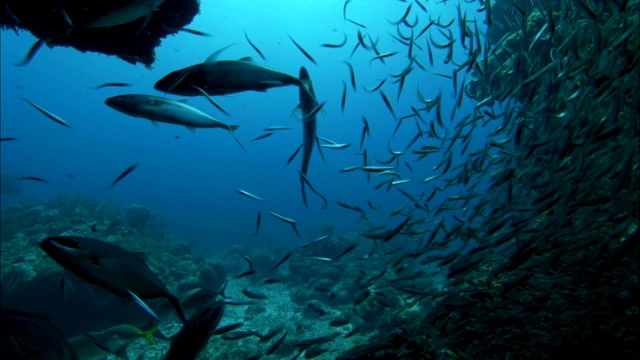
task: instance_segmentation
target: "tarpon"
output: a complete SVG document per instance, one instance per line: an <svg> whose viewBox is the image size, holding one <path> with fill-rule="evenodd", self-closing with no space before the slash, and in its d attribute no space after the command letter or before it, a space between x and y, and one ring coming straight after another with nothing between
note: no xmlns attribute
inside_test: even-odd
<svg viewBox="0 0 640 360"><path fill-rule="evenodd" d="M136 255L114 244L94 239L74 236L47 237L38 244L53 260L85 281L99 286L122 298L130 299L132 292L143 300L159 298L166 298L173 305L181 320L186 321L183 311L177 298L173 296L145 263L145 262Z"/></svg>
<svg viewBox="0 0 640 360"><path fill-rule="evenodd" d="M205 62L174 71L159 80L155 85L155 89L167 93L188 96L197 96L202 94L196 88L200 88L210 95L220 95L252 90L257 91L265 91L271 88L290 85L301 86L301 81L297 78L255 63L249 57L236 60L216 60L219 53L228 47L225 47L211 55Z"/></svg>

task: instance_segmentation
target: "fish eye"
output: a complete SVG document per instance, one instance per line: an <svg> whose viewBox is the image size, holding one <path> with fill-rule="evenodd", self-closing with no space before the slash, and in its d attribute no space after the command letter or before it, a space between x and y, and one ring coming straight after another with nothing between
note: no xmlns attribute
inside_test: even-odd
<svg viewBox="0 0 640 360"><path fill-rule="evenodd" d="M50 239L55 243L55 244L63 247L72 248L78 248L78 242L72 239L64 237L58 237Z"/></svg>

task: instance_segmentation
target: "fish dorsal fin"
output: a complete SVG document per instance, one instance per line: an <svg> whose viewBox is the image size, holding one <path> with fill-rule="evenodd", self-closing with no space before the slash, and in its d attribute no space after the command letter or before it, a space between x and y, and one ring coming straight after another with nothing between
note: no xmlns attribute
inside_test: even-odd
<svg viewBox="0 0 640 360"><path fill-rule="evenodd" d="M253 58L250 56L245 56L247 57L240 58L239 61L241 61L254 62Z"/></svg>
<svg viewBox="0 0 640 360"><path fill-rule="evenodd" d="M208 57L205 61L205 63L209 64L214 62L216 61L218 56L224 51L235 44L236 43L232 43L216 51Z"/></svg>
<svg viewBox="0 0 640 360"><path fill-rule="evenodd" d="M188 103L188 99L178 99L180 100L176 100L181 103L186 104Z"/></svg>

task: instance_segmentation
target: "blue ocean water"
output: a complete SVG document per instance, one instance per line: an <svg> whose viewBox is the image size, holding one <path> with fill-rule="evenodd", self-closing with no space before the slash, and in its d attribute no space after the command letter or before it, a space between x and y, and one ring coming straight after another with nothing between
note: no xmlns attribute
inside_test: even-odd
<svg viewBox="0 0 640 360"><path fill-rule="evenodd" d="M342 167L363 164L358 148L363 116L368 117L372 135L364 142L370 161L390 159L387 142L397 123L391 116L377 92L367 93L362 86L371 87L389 77L382 89L388 96L398 116L410 114L410 106L419 106L416 91L433 100L441 92L443 117L451 135L457 122L473 110L473 103L466 98L453 121L449 121L455 100L452 81L435 73L451 74L454 64L442 65L447 52L434 48L434 66L430 68L425 51L417 51L416 59L427 66L427 72L416 67L408 77L400 98L390 75L402 71L408 62L406 46L391 39L396 30L390 21L401 17L407 5L396 1L352 1L348 7L349 17L364 24L382 52L399 52L384 62L370 61L375 53L361 49L349 60L350 53L356 43L356 26L343 20L343 1L228 1L202 2L201 10L189 27L212 34L206 38L182 32L165 39L156 51L156 60L151 69L132 65L112 56L79 52L70 48L42 48L28 66L14 67L35 40L30 34L2 31L2 81L1 136L20 139L2 144L1 173L46 178L49 183L23 182L19 196L2 195L2 207L28 199L49 199L61 194L81 194L94 199L110 199L123 205L140 204L150 209L157 217L167 220L176 236L217 251L235 244L261 246L267 236L277 243L294 244L317 235L321 224L332 224L338 233L360 230L366 225L358 214L336 205L336 200L366 208L373 225L393 226L398 220L389 218L390 212L409 200L397 190L373 189L382 179L374 176L369 184L363 172L340 173ZM309 191L310 207L303 206L297 172L300 166L300 156L287 167L285 161L302 142L302 123L290 115L298 102L298 89L294 86L272 89L264 93L246 92L215 98L232 116L222 114L201 97L188 98L188 103L224 122L241 125L236 134L247 150L243 152L226 132L216 129L200 129L192 133L184 127L166 124L153 125L148 121L119 113L103 104L107 97L127 93L162 95L152 85L167 73L203 61L214 51L233 43L220 57L225 60L249 56L273 69L297 76L300 66L308 67L319 100L328 102L318 117L318 134L340 143L354 143L345 150L324 149L326 165L315 148L308 175L315 188L329 199L329 209L321 211L322 202ZM400 157L401 176L411 181L401 187L412 195L428 194L443 183L436 180L423 186L420 180L438 173L431 169L442 160L440 153L415 163L416 155L408 153ZM456 17L456 8L448 2L428 2L429 15L420 14L421 26L431 18L445 22ZM417 132L414 120L404 122L388 146L401 151ZM31 108L21 97L28 99L70 122L72 129L61 127ZM344 114L339 110L343 79L349 85L348 59L356 71L357 92L348 85L347 104ZM303 240L297 239L290 227L267 214L269 210L297 220ZM482 32L485 14L477 12L479 4L460 3L470 22L475 17ZM484 146L489 128L474 128L469 152ZM263 141L251 142L266 126L287 125L294 129L278 132ZM286 36L291 35L317 59L318 67L308 62ZM141 165L112 189L108 188L112 180L133 162ZM95 90L90 88L109 81L130 82L133 87ZM244 38L245 31L266 56L266 63L259 58ZM244 189L266 199L259 203L239 195L235 189ZM348 44L338 49L319 47L322 43L341 41L346 32ZM251 238L258 210L262 212L261 236ZM468 57L464 50L457 44L452 63L460 64ZM436 194L433 205L461 189L453 187ZM367 201L384 206L378 211L369 211ZM440 140L432 139L418 143L440 145ZM427 122L436 119L433 111L427 115ZM426 35L416 45L426 47ZM401 163L410 162L414 173Z"/></svg>

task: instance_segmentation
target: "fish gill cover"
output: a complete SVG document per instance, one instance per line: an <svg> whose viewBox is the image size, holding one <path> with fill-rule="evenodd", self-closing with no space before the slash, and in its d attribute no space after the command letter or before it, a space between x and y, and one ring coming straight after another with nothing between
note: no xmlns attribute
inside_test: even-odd
<svg viewBox="0 0 640 360"><path fill-rule="evenodd" d="M1 333L3 358L49 354L78 359L127 358L272 359L298 357L323 359L592 358L638 359L637 344L640 339L639 119L640 109L640 3L636 0L494 1L219 1L200 4L200 15L165 24L174 34L158 45L153 69L117 59L60 47L42 48L52 38L65 40L100 34L148 55L135 61L149 65L150 37L168 6L195 15L194 2L138 0L111 2L109 8L84 10L80 2L62 2L45 14L18 1L3 1L3 25L30 15L57 24L51 34L2 32L0 254L3 320L14 330ZM53 241L58 255L51 258L40 247Z"/></svg>

